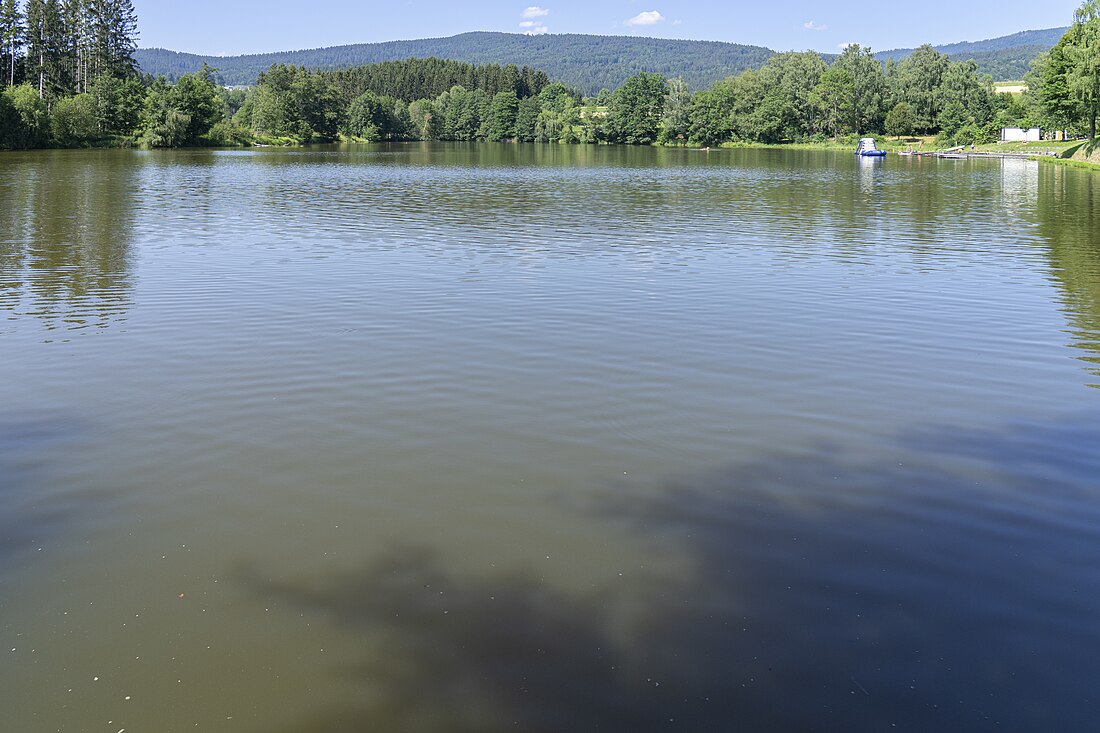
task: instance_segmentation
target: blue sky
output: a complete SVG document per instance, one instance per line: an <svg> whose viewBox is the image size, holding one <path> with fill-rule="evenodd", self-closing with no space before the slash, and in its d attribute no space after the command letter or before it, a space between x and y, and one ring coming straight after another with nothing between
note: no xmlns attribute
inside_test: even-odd
<svg viewBox="0 0 1100 733"><path fill-rule="evenodd" d="M766 46L773 49L833 51L853 41L879 50L991 38L1025 30L1069 25L1080 0L1054 0L1048 3L1019 0L927 0L922 3L859 3L848 0L825 3L790 0L780 3L723 3L712 0L612 0L538 0L539 4L494 0L472 3L427 0L288 2L281 0L187 0L135 0L140 30L139 45L208 54L252 53L393 40L447 36L474 30L652 36L724 41Z"/></svg>

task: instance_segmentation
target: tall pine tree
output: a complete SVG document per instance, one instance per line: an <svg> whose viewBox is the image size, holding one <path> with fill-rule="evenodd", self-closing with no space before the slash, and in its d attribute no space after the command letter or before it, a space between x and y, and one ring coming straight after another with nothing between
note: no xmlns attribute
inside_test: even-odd
<svg viewBox="0 0 1100 733"><path fill-rule="evenodd" d="M68 70L66 66L67 48L62 11L59 0L28 0L26 10L27 31L26 36L27 49L26 66L28 79L37 87L40 98L53 97L64 89Z"/></svg>
<svg viewBox="0 0 1100 733"><path fill-rule="evenodd" d="M0 72L5 72L2 77L8 86L14 86L15 82L16 62L23 45L25 34L23 23L23 15L15 0L3 0L0 4L0 59L3 63Z"/></svg>
<svg viewBox="0 0 1100 733"><path fill-rule="evenodd" d="M137 19L132 0L91 0L91 23L95 38L94 67L94 75L107 73L120 79L135 74L136 64L133 55L136 50L137 30Z"/></svg>

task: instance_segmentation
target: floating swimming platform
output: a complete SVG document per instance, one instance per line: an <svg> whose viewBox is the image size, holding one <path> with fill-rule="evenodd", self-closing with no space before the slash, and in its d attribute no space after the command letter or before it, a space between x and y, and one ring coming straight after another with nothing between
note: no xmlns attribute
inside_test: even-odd
<svg viewBox="0 0 1100 733"><path fill-rule="evenodd" d="M887 155L886 151L878 149L876 144L874 138L861 138L855 151L856 156L869 157L883 157Z"/></svg>

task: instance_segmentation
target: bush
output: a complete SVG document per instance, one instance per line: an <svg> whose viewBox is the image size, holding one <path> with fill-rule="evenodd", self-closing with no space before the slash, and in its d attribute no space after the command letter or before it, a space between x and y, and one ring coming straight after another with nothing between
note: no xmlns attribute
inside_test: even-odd
<svg viewBox="0 0 1100 733"><path fill-rule="evenodd" d="M208 134L201 139L204 144L217 147L244 147L253 145L253 135L250 131L231 122L221 121L213 125Z"/></svg>
<svg viewBox="0 0 1100 733"><path fill-rule="evenodd" d="M188 132L191 122L191 116L176 109L167 108L159 111L156 118L148 121L139 140L140 145L154 148L161 147L179 147L188 142Z"/></svg>
<svg viewBox="0 0 1100 733"><path fill-rule="evenodd" d="M101 135L97 119L97 108L95 100L90 94L79 94L73 97L63 98L56 101L50 114L50 125L53 138L59 143L66 146L76 146L86 144L95 140Z"/></svg>
<svg viewBox="0 0 1100 733"><path fill-rule="evenodd" d="M0 108L0 146L19 149L39 147L46 142L49 120L46 103L39 98L37 90L29 84L24 84L2 91L6 102L7 112Z"/></svg>

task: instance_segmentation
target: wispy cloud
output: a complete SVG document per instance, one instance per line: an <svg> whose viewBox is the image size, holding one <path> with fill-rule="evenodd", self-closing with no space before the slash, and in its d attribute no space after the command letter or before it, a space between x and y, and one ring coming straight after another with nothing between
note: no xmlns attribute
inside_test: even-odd
<svg viewBox="0 0 1100 733"><path fill-rule="evenodd" d="M665 20L665 17L656 9L651 11L644 11L624 22L628 26L649 26L654 25Z"/></svg>
<svg viewBox="0 0 1100 733"><path fill-rule="evenodd" d="M675 19L677 20L673 20L672 23L675 27L675 25L680 25L684 22L680 19Z"/></svg>
<svg viewBox="0 0 1100 733"><path fill-rule="evenodd" d="M846 42L838 44L838 49L844 50L849 47L859 45L858 43L854 42Z"/></svg>
<svg viewBox="0 0 1100 733"><path fill-rule="evenodd" d="M524 34L529 35L540 35L549 33L549 28L540 20L534 20L537 18L544 18L550 14L549 9L538 6L529 6L522 11L521 16L525 19L519 23L519 27L524 29Z"/></svg>
<svg viewBox="0 0 1100 733"><path fill-rule="evenodd" d="M828 24L820 24L815 21L811 19L803 24L803 27L808 30L819 31L824 31L828 29Z"/></svg>

